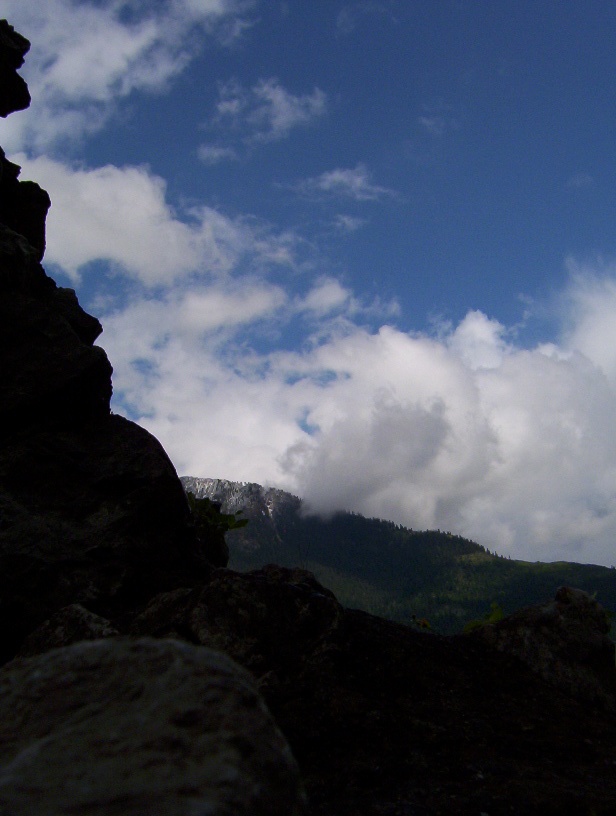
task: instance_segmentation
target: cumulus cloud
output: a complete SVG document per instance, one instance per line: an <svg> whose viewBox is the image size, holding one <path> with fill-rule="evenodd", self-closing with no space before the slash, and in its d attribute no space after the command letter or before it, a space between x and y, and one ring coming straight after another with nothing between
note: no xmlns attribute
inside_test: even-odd
<svg viewBox="0 0 616 816"><path fill-rule="evenodd" d="M570 284L563 296L562 301L565 317L562 334L562 344L565 349L578 350L600 367L612 385L616 387L616 265L602 263L592 267L569 260Z"/></svg>
<svg viewBox="0 0 616 816"><path fill-rule="evenodd" d="M373 184L368 170L364 164L360 163L354 168L337 168L331 171L327 171L316 177L306 179L297 185L298 191L311 195L328 195L349 198L356 201L367 201L376 200L386 196L396 196L395 192L385 187Z"/></svg>
<svg viewBox="0 0 616 816"><path fill-rule="evenodd" d="M322 278L316 282L315 286L311 290L304 298L298 301L300 310L310 311L322 316L342 307L346 306L352 302L352 293L341 285L339 281L331 278Z"/></svg>
<svg viewBox="0 0 616 816"><path fill-rule="evenodd" d="M295 95L286 90L276 78L260 79L251 89L247 90L234 80L220 85L216 119L217 124L228 124L241 131L245 139L251 142L269 142L284 138L296 127L306 125L323 115L326 109L326 93L315 87L311 94Z"/></svg>
<svg viewBox="0 0 616 816"><path fill-rule="evenodd" d="M505 337L506 333L505 327L497 321L489 318L479 311L473 311L468 313L455 330L450 333L446 339L447 346L472 370L487 368L495 368L501 364L505 355L514 349L508 345Z"/></svg>
<svg viewBox="0 0 616 816"><path fill-rule="evenodd" d="M51 149L59 142L78 139L101 128L105 124L117 101L134 91L159 92L183 70L199 48L200 38L194 35L200 30L228 39L242 30L242 12L249 4L235 0L175 0L171 2L146 4L123 0L104 0L100 2L76 2L72 0L47 0L43 3L25 3L21 0L5 0L3 13L20 32L34 43L21 73L28 82L36 106L8 120L3 137L3 146L10 151L25 150L35 153Z"/></svg>
<svg viewBox="0 0 616 816"><path fill-rule="evenodd" d="M325 514L343 508L390 519L418 529L436 527L462 533L507 556L537 560L570 559L612 564L616 523L616 441L612 429L616 398L610 359L597 354L585 331L595 318L610 333L616 314L614 279L596 282L573 281L566 302L581 305L563 343L527 349L516 346L506 328L480 312L471 312L459 323L435 337L409 333L386 325L373 332L354 321L353 295L332 279L320 279L303 299L294 299L278 288L255 284L240 300L210 292L170 297L161 308L145 304L104 317L106 344L116 370L115 386L121 402L163 441L180 472L276 484L304 496L312 509ZM320 318L320 334L307 337L302 351L257 352L252 344L238 341L238 332L251 325L298 320L309 309Z"/></svg>
<svg viewBox="0 0 616 816"><path fill-rule="evenodd" d="M616 396L603 371L579 351L555 354L543 348L526 351L504 343L505 329L479 313L470 313L450 335L439 341L406 335L388 327L373 335L354 335L320 351L322 364L337 375L306 419L319 430L286 451L282 462L315 509L328 511L342 505L370 515L384 516L416 528L438 527L463 533L502 553L526 558L563 558L611 562L613 537L616 530L616 442L610 430L616 405Z"/></svg>
<svg viewBox="0 0 616 816"><path fill-rule="evenodd" d="M160 438L181 473L278 484L303 496L315 511L354 510L420 528L438 527L462 533L505 555L550 560L561 558L612 564L616 528L616 438L613 433L616 394L616 267L570 263L570 283L560 301L561 332L554 343L523 349L507 326L478 311L470 311L457 325L441 326L434 336L403 331L392 323L396 305L366 304L318 264L298 264L299 240L292 230L278 232L250 217L234 217L204 205L181 209L169 205L165 182L146 167L82 167L32 155L66 138L79 137L104 126L117 101L136 91L158 92L183 70L199 45L192 33L207 31L225 39L242 33L246 4L227 0L173 0L157 4L125 0L24 2L5 0L5 15L36 44L24 70L38 106L4 122L3 144L23 168L22 178L33 178L52 193L46 260L77 282L97 260L128 289L124 298L104 301L104 274L90 286L100 297L104 330L102 341L114 366L115 408L137 419ZM296 97L275 79L264 79L248 89L234 82L221 87L217 122L237 129L237 146L278 140L324 115L328 100L318 88ZM298 184L298 191L356 202L381 200L396 193L375 183L365 165L337 168ZM417 125L432 138L453 125L444 108L425 109ZM212 163L241 155L225 145L209 144L200 148L201 161ZM362 226L359 218L339 214L336 227L348 233ZM341 26L350 31L356 19L347 5ZM360 12L382 6L363 2Z"/></svg>
<svg viewBox="0 0 616 816"><path fill-rule="evenodd" d="M195 206L180 215L167 203L165 181L144 167L126 167L74 168L47 158L30 159L24 154L11 157L22 167L21 177L35 179L46 189L53 191L53 204L47 219L47 262L56 264L76 282L86 265L96 260L108 261L146 286L165 285L193 273L215 276L226 275L249 256L256 265L292 265L294 239L291 233L272 235L254 220L232 219L208 206Z"/></svg>

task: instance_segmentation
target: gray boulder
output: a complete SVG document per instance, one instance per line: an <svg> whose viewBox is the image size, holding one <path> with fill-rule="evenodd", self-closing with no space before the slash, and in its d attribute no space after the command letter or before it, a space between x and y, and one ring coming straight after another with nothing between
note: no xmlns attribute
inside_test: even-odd
<svg viewBox="0 0 616 816"><path fill-rule="evenodd" d="M31 658L14 660L0 671L0 813L15 816L80 816L153 816L298 816L306 811L297 769L290 751L246 672L220 653L172 640L126 640L114 638L80 643Z"/></svg>
<svg viewBox="0 0 616 816"><path fill-rule="evenodd" d="M28 636L19 651L17 657L27 657L41 654L53 648L68 646L81 641L94 640L118 636L119 632L108 620L91 612L80 604L75 603L61 609Z"/></svg>
<svg viewBox="0 0 616 816"><path fill-rule="evenodd" d="M499 650L516 656L543 678L576 697L598 703L616 711L616 688L615 645L609 636L610 622L605 611L593 597L582 590L561 586L551 602L524 608L496 623L482 626L473 631L470 636L480 639Z"/></svg>

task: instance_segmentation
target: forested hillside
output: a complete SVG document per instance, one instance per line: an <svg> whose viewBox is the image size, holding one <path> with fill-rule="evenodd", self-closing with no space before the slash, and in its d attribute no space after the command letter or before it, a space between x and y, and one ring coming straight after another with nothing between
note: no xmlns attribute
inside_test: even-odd
<svg viewBox="0 0 616 816"><path fill-rule="evenodd" d="M600 566L561 562L551 563L518 561L500 557L471 541L449 532L438 531L413 531L390 522L341 512L328 519L302 515L302 501L282 491L218 480L183 478L184 488L222 503L223 512L242 513L249 521L247 526L226 534L230 550L230 567L243 571L257 568L269 563L303 567L313 572L319 581L331 589L345 606L357 608L404 623L427 621L432 629L444 633L458 632L470 621L490 613L491 603L497 603L505 614L553 596L559 585L571 585L592 593L613 613L616 609L616 570Z"/></svg>

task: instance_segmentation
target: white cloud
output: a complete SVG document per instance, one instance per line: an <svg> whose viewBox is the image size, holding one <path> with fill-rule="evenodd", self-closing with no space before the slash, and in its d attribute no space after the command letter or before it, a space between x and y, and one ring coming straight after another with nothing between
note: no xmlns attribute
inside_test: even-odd
<svg viewBox="0 0 616 816"><path fill-rule="evenodd" d="M575 280L568 295L570 328L566 342L526 349L515 346L504 326L476 311L437 338L408 334L388 325L373 333L355 325L353 295L333 279L323 278L300 300L271 285L253 281L245 291L220 289L170 295L162 306L139 304L104 319L104 340L114 364L116 393L163 442L180 472L278 484L302 495L321 513L343 508L391 519L415 528L440 528L462 533L501 553L534 560L570 559L611 564L616 527L616 443L612 428L616 407L616 390L600 366L610 370L611 360L594 362L595 347L585 331L597 317L596 348L601 330L609 340L616 317L616 283ZM251 325L297 321L308 310L320 317L319 332L299 352L257 352L252 344L238 341L237 331ZM578 337L589 355L575 347Z"/></svg>
<svg viewBox="0 0 616 816"><path fill-rule="evenodd" d="M366 219L346 214L338 214L334 220L334 225L336 229L343 233L354 233L367 223Z"/></svg>
<svg viewBox="0 0 616 816"><path fill-rule="evenodd" d="M237 153L233 148L218 145L206 144L204 143L198 147L198 157L204 164L213 165L225 161L237 159Z"/></svg>
<svg viewBox="0 0 616 816"><path fill-rule="evenodd" d="M15 28L34 43L21 72L28 83L34 102L31 109L9 119L3 135L3 146L10 151L25 150L37 152L50 149L61 140L75 140L102 127L119 99L127 97L134 90L153 92L162 90L183 70L199 48L199 38L192 35L199 29L213 35L224 27L223 35L229 37L230 27L242 22L241 11L248 4L230 0L174 0L159 4L142 4L124 0L108 0L96 3L67 0L47 0L43 3L27 3L22 0L5 0L3 13Z"/></svg>
<svg viewBox="0 0 616 816"><path fill-rule="evenodd" d="M77 281L84 266L96 260L106 260L146 286L165 285L192 274L211 276L227 275L246 259L256 268L294 265L295 236L289 231L276 235L253 219L232 219L210 207L196 206L179 214L167 203L165 181L144 167L72 168L48 158L29 159L23 154L10 157L23 167L21 177L34 179L51 193L53 201L47 220L47 262L59 265L68 276Z"/></svg>
<svg viewBox="0 0 616 816"><path fill-rule="evenodd" d="M240 287L227 289L211 288L200 291L192 289L184 295L179 316L182 328L201 334L223 328L227 329L240 325L257 321L273 315L286 303L286 296L281 288L244 280Z"/></svg>
<svg viewBox="0 0 616 816"><path fill-rule="evenodd" d="M257 107L249 114L249 121L260 128L256 138L265 141L282 138L293 128L299 125L304 125L321 116L325 113L326 99L325 93L316 87L310 95L295 96L286 91L275 78L261 81L253 88L253 93L258 102Z"/></svg>
<svg viewBox="0 0 616 816"><path fill-rule="evenodd" d="M109 166L93 169L74 169L47 158L29 160L24 154L13 157L22 167L22 178L34 178L46 189L52 192L53 202L47 221L47 261L59 265L72 279L77 279L80 269L94 260L109 260L148 286L168 283L191 272L215 275L228 273L248 251L254 251L256 238L252 228L205 206L193 208L182 221L165 200L165 182L142 167L121 168ZM263 238L263 251L267 250L267 241Z"/></svg>
<svg viewBox="0 0 616 816"><path fill-rule="evenodd" d="M464 330L447 345L383 328L378 335L354 335L320 352L323 367L337 374L307 416L307 422L320 428L311 440L301 440L283 454L283 462L299 491L319 510L334 510L342 505L369 515L383 516L416 528L437 527L461 532L504 554L535 559L566 558L610 562L616 525L616 441L610 429L616 407L616 395L600 371L578 352L565 361L540 352L509 348L504 355L499 333L494 333L493 353L486 356L489 341L484 336L478 365L476 337ZM477 314L466 319L477 322Z"/></svg>
<svg viewBox="0 0 616 816"><path fill-rule="evenodd" d="M216 121L220 124L229 124L240 129L248 141L257 142L269 142L284 138L296 127L306 125L323 115L326 109L326 93L315 87L312 93L299 96L294 95L285 89L276 78L262 79L249 90L244 89L235 79L220 86L220 98L217 104L217 114Z"/></svg>
<svg viewBox="0 0 616 816"><path fill-rule="evenodd" d="M299 191L308 194L323 194L348 198L358 201L376 200L386 196L396 196L395 192L387 188L373 184L368 169L361 163L354 168L337 168L333 170L324 172L320 176L304 180L296 186Z"/></svg>
<svg viewBox="0 0 616 816"><path fill-rule="evenodd" d="M489 319L482 313L478 311L470 311L447 339L447 344L450 349L459 355L465 364L472 370L484 368L497 368L502 362L505 355L510 349L504 339L505 329L498 321Z"/></svg>
<svg viewBox="0 0 616 816"><path fill-rule="evenodd" d="M571 259L568 263L571 278L571 282L563 298L566 320L563 331L562 343L565 348L578 350L600 367L615 388L616 384L616 265L598 264L598 269L578 264Z"/></svg>
<svg viewBox="0 0 616 816"><path fill-rule="evenodd" d="M308 311L323 316L350 304L353 300L351 292L343 287L337 280L330 278L324 278L316 282L312 290L308 293L306 297L298 301L300 311Z"/></svg>

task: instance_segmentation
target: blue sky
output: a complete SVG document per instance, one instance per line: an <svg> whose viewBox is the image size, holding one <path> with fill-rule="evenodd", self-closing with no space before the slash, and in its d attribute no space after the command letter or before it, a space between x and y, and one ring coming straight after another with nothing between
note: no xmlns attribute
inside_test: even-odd
<svg viewBox="0 0 616 816"><path fill-rule="evenodd" d="M33 106L1 123L0 144L52 197L45 266L61 285L70 285L106 328L100 340L114 365L114 408L157 434L181 474L256 481L293 490L321 513L346 508L420 528L451 529L511 557L616 563L616 441L613 430L616 402L616 133L616 6L605 2L477 0L381 1L105 0L0 0L0 13L33 43L22 73L29 83Z"/></svg>

